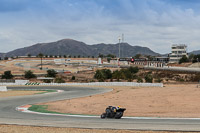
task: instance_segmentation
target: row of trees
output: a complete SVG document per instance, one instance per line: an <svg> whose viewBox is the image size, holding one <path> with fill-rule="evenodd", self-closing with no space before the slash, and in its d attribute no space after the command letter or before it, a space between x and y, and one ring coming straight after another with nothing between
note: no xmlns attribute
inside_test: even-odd
<svg viewBox="0 0 200 133"><path fill-rule="evenodd" d="M186 62L190 62L195 63L196 62L200 62L200 54L196 55L192 54L190 54L188 58L185 54L179 61L179 64Z"/></svg>
<svg viewBox="0 0 200 133"><path fill-rule="evenodd" d="M24 77L27 79L36 78L36 75L30 70L24 72ZM2 74L2 79L12 79L14 77L11 72L12 71L5 71L3 75ZM49 70L47 70L47 74L46 77L56 77L57 72L55 70L51 69Z"/></svg>
<svg viewBox="0 0 200 133"><path fill-rule="evenodd" d="M45 58L43 57L48 58L54 58L52 57L57 58L63 58L61 57L66 58L96 58L93 56L86 56L76 55L78 56L74 55L75 56L69 55L45 55L41 53L36 56L37 57L42 58L40 57ZM30 54L28 54L28 57L32 57L32 55Z"/></svg>
<svg viewBox="0 0 200 133"><path fill-rule="evenodd" d="M115 80L120 81L120 79L131 81L135 79L140 83L143 82L143 78L144 78L145 82L150 83L154 82L153 81L153 77L151 73L144 74L146 75L142 78L141 76L138 76L139 68L137 67L128 67L130 68L126 68L118 70L111 72L111 70L109 69L96 70L96 72L94 76L94 78L98 80L100 82L104 82L105 80L112 79L110 80L117 79ZM156 82L160 82L162 81L161 79L157 79Z"/></svg>
<svg viewBox="0 0 200 133"><path fill-rule="evenodd" d="M117 79L118 82L120 79L131 80L135 78L135 74L139 71L138 67L130 67L126 69L117 70L112 72L110 71L112 70L108 69L97 70L94 76L95 79L98 79L98 81L102 82L106 80L107 79Z"/></svg>

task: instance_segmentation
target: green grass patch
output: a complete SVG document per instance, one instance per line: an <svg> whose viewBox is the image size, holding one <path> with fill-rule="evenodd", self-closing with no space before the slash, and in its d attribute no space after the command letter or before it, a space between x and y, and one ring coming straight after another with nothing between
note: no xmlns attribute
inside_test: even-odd
<svg viewBox="0 0 200 133"><path fill-rule="evenodd" d="M73 114L67 113L63 113L52 111L46 110L48 109L48 105L33 105L27 109L34 112L47 113L59 114L70 115L83 115L92 116L96 116L94 115L80 114Z"/></svg>
<svg viewBox="0 0 200 133"><path fill-rule="evenodd" d="M36 112L45 113L51 113L58 114L62 114L62 113L51 111L46 110L48 109L48 105L32 105L28 110Z"/></svg>
<svg viewBox="0 0 200 133"><path fill-rule="evenodd" d="M45 92L35 93L38 94L42 94L54 92L57 92L57 90L37 90L39 91L43 91Z"/></svg>

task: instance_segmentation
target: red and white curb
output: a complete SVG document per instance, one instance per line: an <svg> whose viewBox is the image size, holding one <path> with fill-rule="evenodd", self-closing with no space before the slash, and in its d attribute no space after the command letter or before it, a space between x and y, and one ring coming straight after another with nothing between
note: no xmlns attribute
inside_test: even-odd
<svg viewBox="0 0 200 133"><path fill-rule="evenodd" d="M100 116L97 116L83 115L67 114L60 114L48 113L44 113L36 112L28 110L28 108L29 108L33 105L26 105L17 107L16 106L16 110L22 112L26 113L39 114L43 115L56 116L63 116L78 117L93 118L100 118ZM122 118L129 119L158 119L173 120L186 120L184 119L189 120L200 120L200 118L166 118L162 117L164 118L160 117L124 117Z"/></svg>

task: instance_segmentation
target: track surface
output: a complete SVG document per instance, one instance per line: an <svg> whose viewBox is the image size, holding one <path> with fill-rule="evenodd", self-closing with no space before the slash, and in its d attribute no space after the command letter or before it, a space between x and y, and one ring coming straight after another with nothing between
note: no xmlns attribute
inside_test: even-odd
<svg viewBox="0 0 200 133"><path fill-rule="evenodd" d="M87 96L107 92L112 90L98 88L89 88L67 87L8 87L8 89L52 89L65 90L61 93L55 93L43 94L31 96L16 97L6 98L0 98L0 124L13 124L26 125L43 126L66 127L89 128L95 128L124 129L147 130L160 130L183 131L200 131L200 119L192 119L160 118L123 118L118 120L114 119L101 119L97 117L84 117L62 116L54 116L35 114L24 113L16 111L15 108L18 106L37 103L53 101Z"/></svg>

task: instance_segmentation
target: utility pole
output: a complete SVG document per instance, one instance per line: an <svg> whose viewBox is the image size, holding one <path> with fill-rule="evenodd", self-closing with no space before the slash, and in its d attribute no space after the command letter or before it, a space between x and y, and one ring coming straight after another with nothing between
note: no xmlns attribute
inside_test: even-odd
<svg viewBox="0 0 200 133"><path fill-rule="evenodd" d="M120 44L121 38L119 36L119 59L120 57Z"/></svg>

